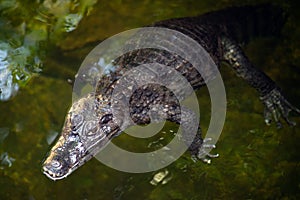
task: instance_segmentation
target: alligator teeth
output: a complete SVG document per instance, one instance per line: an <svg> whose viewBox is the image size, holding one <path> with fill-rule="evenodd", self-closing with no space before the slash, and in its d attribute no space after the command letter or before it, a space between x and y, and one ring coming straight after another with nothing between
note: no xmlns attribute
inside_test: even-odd
<svg viewBox="0 0 300 200"><path fill-rule="evenodd" d="M43 172L46 176L52 180L54 180L54 181L62 179L68 176L72 171L71 169L64 175L63 176L60 174L56 174L48 169L45 165L43 168Z"/></svg>
<svg viewBox="0 0 300 200"><path fill-rule="evenodd" d="M53 180L56 180L64 178L62 177L58 177L60 176L54 173L48 169L47 168L45 165L43 168L43 173L49 178Z"/></svg>

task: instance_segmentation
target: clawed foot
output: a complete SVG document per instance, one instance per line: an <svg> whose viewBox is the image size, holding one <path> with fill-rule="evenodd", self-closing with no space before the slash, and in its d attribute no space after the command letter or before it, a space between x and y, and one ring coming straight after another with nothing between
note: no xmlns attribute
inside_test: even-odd
<svg viewBox="0 0 300 200"><path fill-rule="evenodd" d="M268 94L260 98L265 106L265 110L264 115L266 125L270 125L272 121L273 118L278 128L282 127L280 120L281 115L285 121L291 126L295 126L297 124L296 123L290 120L289 117L289 112L292 111L296 112L296 113L300 114L300 110L289 103L277 88L275 89L274 89Z"/></svg>
<svg viewBox="0 0 300 200"><path fill-rule="evenodd" d="M194 155L192 156L192 160L195 162L199 159L203 161L205 163L209 164L211 163L211 159L209 158L215 158L219 156L219 154L209 154L210 150L216 148L216 146L212 144L206 144L213 139L209 138L205 138L203 141L202 145L199 150L197 155Z"/></svg>

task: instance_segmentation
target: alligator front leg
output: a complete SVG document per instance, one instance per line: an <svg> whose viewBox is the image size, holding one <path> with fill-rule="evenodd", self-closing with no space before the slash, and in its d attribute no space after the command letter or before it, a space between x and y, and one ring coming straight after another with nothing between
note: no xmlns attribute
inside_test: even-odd
<svg viewBox="0 0 300 200"><path fill-rule="evenodd" d="M211 138L207 138L203 139L202 136L202 132L199 124L199 120L194 111L191 110L185 107L182 107L180 116L178 115L174 116L174 115L169 116L169 120L178 123L182 126L183 141L187 143L185 144L190 144L189 146L189 150L192 156L192 161L196 161L199 159L206 163L210 164L211 160L209 159L214 158L220 156L217 154L210 154L209 151L214 148L215 148L215 145L209 144ZM197 127L197 131L196 134L191 132L190 130L195 130L195 126Z"/></svg>
<svg viewBox="0 0 300 200"><path fill-rule="evenodd" d="M281 116L290 126L297 124L289 119L289 112L293 111L300 114L300 110L295 107L289 103L283 95L279 87L265 74L261 71L254 67L243 52L239 45L231 39L227 37L222 37L221 41L224 53L224 60L230 64L237 74L239 76L246 80L249 84L259 92L260 99L265 106L265 113L264 111L265 122L268 126L270 124L273 118L278 128L282 127L280 120Z"/></svg>
<svg viewBox="0 0 300 200"><path fill-rule="evenodd" d="M192 155L192 159L195 161L199 159L207 163L211 163L209 158L217 157L218 155L209 154L209 151L216 147L211 144L209 139L203 139L201 130L199 124L199 118L194 111L186 107L182 106L176 96L167 88L163 86L156 84L149 84L136 90L131 97L130 104L130 116L132 121L136 124L140 125L144 125L155 122L160 122L166 120L180 124L182 132L179 136L182 141L188 146L188 148ZM147 106L147 102L149 103Z"/></svg>

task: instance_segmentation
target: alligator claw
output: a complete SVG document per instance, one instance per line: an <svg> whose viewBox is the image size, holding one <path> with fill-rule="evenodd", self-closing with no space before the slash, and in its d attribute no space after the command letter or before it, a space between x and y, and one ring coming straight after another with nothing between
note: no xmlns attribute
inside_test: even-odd
<svg viewBox="0 0 300 200"><path fill-rule="evenodd" d="M211 163L211 159L209 158L215 158L219 156L219 154L211 154L208 152L212 149L216 148L216 146L212 144L208 144L206 143L212 140L211 138L205 138L203 141L202 145L199 150L197 155L193 155L192 158L193 161L195 162L199 159L203 161L205 163L209 164Z"/></svg>
<svg viewBox="0 0 300 200"><path fill-rule="evenodd" d="M295 122L290 120L289 117L289 113L292 111L297 112L295 113L300 114L300 110L294 106L289 102L286 99L281 93L278 88L275 88L268 94L264 96L260 97L260 99L263 103L265 105L265 109L264 113L265 123L268 125L270 125L272 121L273 118L277 126L277 128L282 128L282 123L281 125L280 119L281 117L285 120L287 124L291 126L295 126L296 124Z"/></svg>

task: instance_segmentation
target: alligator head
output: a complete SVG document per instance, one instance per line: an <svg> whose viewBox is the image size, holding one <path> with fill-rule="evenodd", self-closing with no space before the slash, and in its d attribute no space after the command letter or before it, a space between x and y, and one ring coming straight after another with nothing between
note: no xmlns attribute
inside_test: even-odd
<svg viewBox="0 0 300 200"><path fill-rule="evenodd" d="M120 132L120 128L113 116L110 109L109 102L102 99L96 98L94 94L89 94L85 97L80 99L73 104L66 117L65 123L61 135L56 143L52 148L43 164L43 173L53 180L63 179L90 159L102 149L110 140L113 137Z"/></svg>

